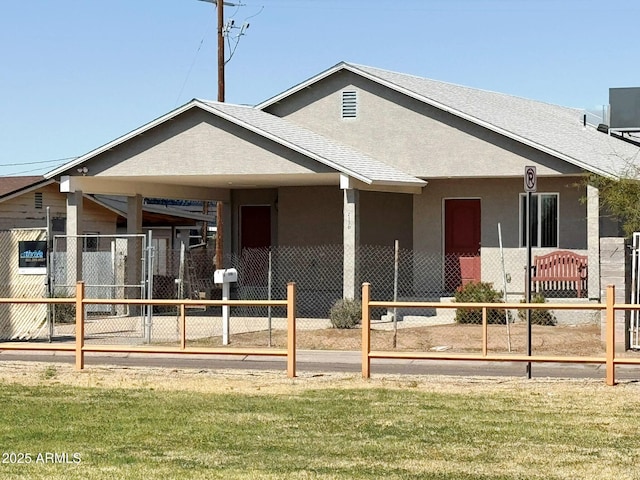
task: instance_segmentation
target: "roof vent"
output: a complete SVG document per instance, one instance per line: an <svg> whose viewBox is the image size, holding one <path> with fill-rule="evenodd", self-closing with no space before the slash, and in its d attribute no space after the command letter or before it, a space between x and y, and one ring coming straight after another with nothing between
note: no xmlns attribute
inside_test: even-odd
<svg viewBox="0 0 640 480"><path fill-rule="evenodd" d="M42 192L35 192L34 199L34 205L35 209L42 209L43 207L43 196Z"/></svg>
<svg viewBox="0 0 640 480"><path fill-rule="evenodd" d="M342 118L357 118L357 95L356 91L342 91Z"/></svg>

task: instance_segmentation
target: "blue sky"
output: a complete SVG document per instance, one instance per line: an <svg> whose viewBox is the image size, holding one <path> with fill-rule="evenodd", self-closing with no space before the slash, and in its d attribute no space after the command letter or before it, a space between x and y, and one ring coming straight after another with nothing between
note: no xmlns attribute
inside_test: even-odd
<svg viewBox="0 0 640 480"><path fill-rule="evenodd" d="M640 86L640 71L635 52L640 2L623 0L612 3L588 0L244 0L242 8L225 7L225 17L234 19L236 24L251 23L226 68L226 102L254 104L273 96L343 60L572 107L600 110L607 103L609 87ZM160 116L194 98L217 99L216 6L197 0L4 0L0 22L0 175L42 174L64 163L63 159L82 155Z"/></svg>

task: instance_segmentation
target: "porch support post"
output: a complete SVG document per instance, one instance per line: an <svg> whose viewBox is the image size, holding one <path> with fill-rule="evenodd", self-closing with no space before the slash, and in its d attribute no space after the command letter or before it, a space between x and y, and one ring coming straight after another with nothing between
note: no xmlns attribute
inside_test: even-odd
<svg viewBox="0 0 640 480"><path fill-rule="evenodd" d="M599 211L599 190L591 185L587 185L587 244L588 266L588 298L598 300L601 298L600 245L600 229L599 222L600 218Z"/></svg>
<svg viewBox="0 0 640 480"><path fill-rule="evenodd" d="M142 242L140 238L129 238L127 241L127 258L126 273L127 271L126 283L129 287L127 290L126 298L141 298L140 291L140 284L142 276ZM127 235L133 235L142 234L142 195L136 195L127 197ZM137 311L136 307L129 310Z"/></svg>
<svg viewBox="0 0 640 480"><path fill-rule="evenodd" d="M142 234L142 196L140 195L133 196L127 197L127 234Z"/></svg>
<svg viewBox="0 0 640 480"><path fill-rule="evenodd" d="M67 285L75 285L77 281L82 280L82 256L83 244L82 239L75 237L83 233L82 219L83 217L83 192L78 190L67 193L66 216L66 234L71 237L67 237Z"/></svg>
<svg viewBox="0 0 640 480"><path fill-rule="evenodd" d="M222 264L224 268L229 268L234 266L232 265L226 265L225 259L227 263L233 250L233 244L232 205L230 201L222 202L223 214L223 233L222 231L223 239L223 262Z"/></svg>
<svg viewBox="0 0 640 480"><path fill-rule="evenodd" d="M343 298L357 298L359 277L358 273L358 247L360 242L359 195L359 191L351 187L348 177L341 175L341 187L343 191L343 247L344 251L343 256Z"/></svg>

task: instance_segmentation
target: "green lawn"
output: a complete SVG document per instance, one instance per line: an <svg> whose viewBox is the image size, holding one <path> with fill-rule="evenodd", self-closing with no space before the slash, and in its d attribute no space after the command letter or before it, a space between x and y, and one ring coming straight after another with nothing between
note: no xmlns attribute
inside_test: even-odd
<svg viewBox="0 0 640 480"><path fill-rule="evenodd" d="M143 388L83 387L55 383L56 370L43 371L37 386L3 381L0 385L0 441L3 453L0 478L63 479L249 478L254 479L471 479L640 479L640 388L633 384L607 388L593 382L575 383L566 388L560 383L515 383L477 389L472 381L449 388L429 388L429 380L392 382L349 379L337 383L325 382L303 388L294 382L275 392L238 392L220 387L220 392L155 388L149 383ZM39 454L67 453L69 463L36 461ZM30 464L12 464L9 452L30 454ZM80 463L73 463L73 454L79 455Z"/></svg>

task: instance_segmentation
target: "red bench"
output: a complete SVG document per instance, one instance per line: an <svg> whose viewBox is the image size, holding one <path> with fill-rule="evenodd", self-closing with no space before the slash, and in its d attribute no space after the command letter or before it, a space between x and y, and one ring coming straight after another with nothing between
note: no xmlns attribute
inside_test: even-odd
<svg viewBox="0 0 640 480"><path fill-rule="evenodd" d="M535 256L532 268L532 291L539 292L556 292L571 291L575 290L579 298L587 293L587 256L577 254L571 251L562 250L543 255Z"/></svg>

